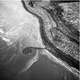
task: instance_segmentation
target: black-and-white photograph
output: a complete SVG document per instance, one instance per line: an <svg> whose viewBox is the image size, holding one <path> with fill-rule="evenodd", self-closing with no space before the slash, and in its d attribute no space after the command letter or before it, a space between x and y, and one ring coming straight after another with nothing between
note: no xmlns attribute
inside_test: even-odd
<svg viewBox="0 0 80 80"><path fill-rule="evenodd" d="M80 58L80 54L79 49L80 51L80 44L79 46L80 40L79 41L80 35L80 14L79 9L80 4L79 0L0 0L0 80L79 80L80 78L80 72L79 68Z"/></svg>

